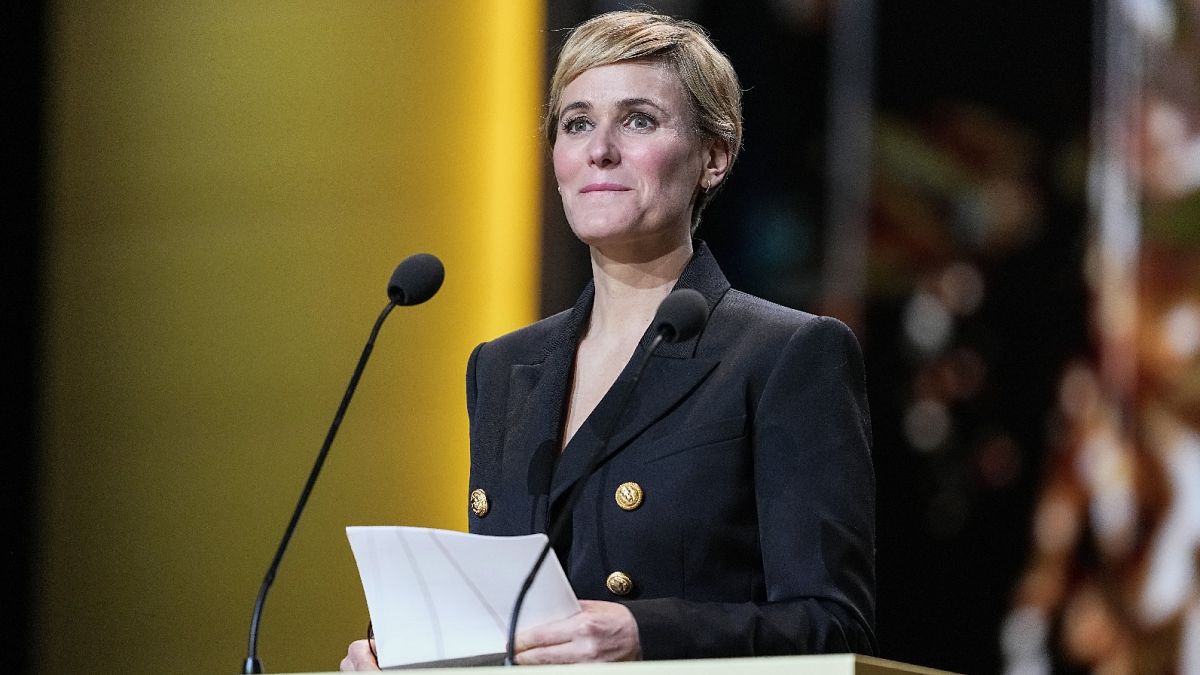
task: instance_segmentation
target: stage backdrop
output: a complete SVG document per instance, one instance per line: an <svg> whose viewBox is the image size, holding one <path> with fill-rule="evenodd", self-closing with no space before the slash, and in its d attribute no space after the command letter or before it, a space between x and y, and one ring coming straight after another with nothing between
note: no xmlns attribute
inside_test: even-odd
<svg viewBox="0 0 1200 675"><path fill-rule="evenodd" d="M393 312L265 609L260 655L271 672L335 669L348 641L364 634L368 618L343 528L351 524L397 524L465 528L468 465L463 373L472 346L535 318L541 160L536 127L542 93L542 3L534 0L455 2L61 2L52 3L49 30L47 225L43 344L34 669L40 672L234 672L243 660L247 625L258 586L375 316L385 303L385 284L396 262L412 252L431 251L447 263L446 284L430 304Z"/></svg>

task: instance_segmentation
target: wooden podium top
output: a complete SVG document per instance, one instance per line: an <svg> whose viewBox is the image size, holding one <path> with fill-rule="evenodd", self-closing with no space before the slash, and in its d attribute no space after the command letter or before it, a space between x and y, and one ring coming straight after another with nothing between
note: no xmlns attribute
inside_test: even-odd
<svg viewBox="0 0 1200 675"><path fill-rule="evenodd" d="M653 661L595 664L545 665L532 667L534 675L581 675L607 673L618 675L711 675L730 673L749 673L759 675L951 675L947 672L883 659L852 654L823 655ZM455 668L435 668L403 669L398 672L415 675L479 675L480 667L459 667Z"/></svg>

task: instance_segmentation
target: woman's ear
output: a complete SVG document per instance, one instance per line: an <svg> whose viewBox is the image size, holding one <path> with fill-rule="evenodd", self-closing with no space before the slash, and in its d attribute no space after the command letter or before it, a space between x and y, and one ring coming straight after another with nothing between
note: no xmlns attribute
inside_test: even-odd
<svg viewBox="0 0 1200 675"><path fill-rule="evenodd" d="M703 172L701 178L701 188L706 191L716 188L724 178L729 167L731 155L727 144L724 140L714 139L705 143Z"/></svg>

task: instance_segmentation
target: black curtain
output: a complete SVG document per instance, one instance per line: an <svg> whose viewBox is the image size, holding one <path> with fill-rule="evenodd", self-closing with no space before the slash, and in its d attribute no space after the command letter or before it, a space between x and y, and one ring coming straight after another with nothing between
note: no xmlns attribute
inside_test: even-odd
<svg viewBox="0 0 1200 675"><path fill-rule="evenodd" d="M4 527L3 557L6 579L2 631L8 641L0 659L5 672L23 672L29 669L32 588L30 583L35 519L36 398L39 322L38 299L39 254L42 235L42 161L44 6L43 2L6 3L0 13L0 81L4 91L3 122L0 126L0 156L4 156L5 180L0 273L0 298L3 303L2 347L0 354L4 396L0 409L5 447L0 452L0 468L8 484L0 493L0 512Z"/></svg>

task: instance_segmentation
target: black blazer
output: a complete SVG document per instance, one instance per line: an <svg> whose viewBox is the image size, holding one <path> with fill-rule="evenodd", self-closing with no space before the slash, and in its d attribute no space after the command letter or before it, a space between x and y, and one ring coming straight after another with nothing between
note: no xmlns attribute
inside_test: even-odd
<svg viewBox="0 0 1200 675"><path fill-rule="evenodd" d="M785 308L732 289L703 242L699 242L676 287L700 290L712 312L702 333L688 341L662 345L650 362L596 473L588 479L565 538L554 545L578 597L625 602L637 620L644 659L836 652L874 653L874 479L870 454L871 436L861 353L853 334L839 321ZM471 447L470 489L486 493L487 511L477 508L468 514L471 532L496 536L542 532L599 445L595 429L611 413L616 389L629 379L630 364L559 456L562 425L577 344L590 312L595 291L590 284L573 308L476 347L466 375ZM621 509L613 495L627 481L641 487L642 503L633 510ZM623 571L633 583L627 595L616 596L605 584L612 572ZM649 347L649 331L638 349Z"/></svg>

